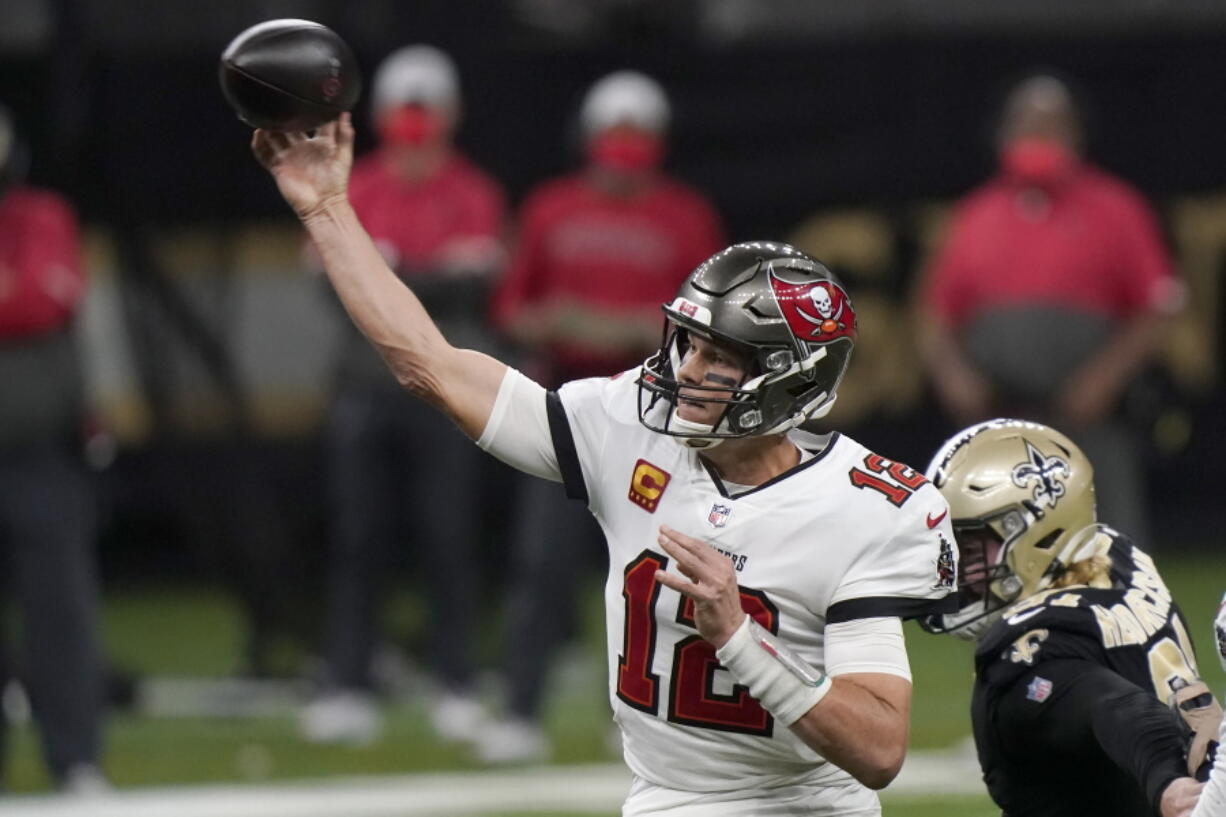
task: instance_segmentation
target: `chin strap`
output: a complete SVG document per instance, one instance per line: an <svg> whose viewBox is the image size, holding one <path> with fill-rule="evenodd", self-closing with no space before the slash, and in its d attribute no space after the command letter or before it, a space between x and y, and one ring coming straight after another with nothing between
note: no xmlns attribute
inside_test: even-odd
<svg viewBox="0 0 1226 817"><path fill-rule="evenodd" d="M706 436L714 433L714 426L694 422L678 417L674 411L669 426L692 436L672 436L682 446L693 449L711 449L730 437ZM808 413L799 412L770 429L746 436L765 436L784 433L798 427L808 420L821 418L828 414L833 407L837 396L830 396L828 400L824 393L818 400L826 400L818 408Z"/></svg>
<svg viewBox="0 0 1226 817"><path fill-rule="evenodd" d="M679 444L690 449L707 449L712 448L724 441L725 437L705 436L714 433L714 426L686 420L678 416L674 408L669 424L670 429L676 429L690 436L675 436L671 437Z"/></svg>
<svg viewBox="0 0 1226 817"><path fill-rule="evenodd" d="M827 415L832 409L838 395L831 395L824 392L806 406L786 420L759 434L766 435L784 433L800 426L808 420L819 419ZM817 408L811 408L814 404Z"/></svg>
<svg viewBox="0 0 1226 817"><path fill-rule="evenodd" d="M744 436L764 436L789 432L808 420L824 417L831 411L838 395L823 391L790 417L770 428L757 430ZM686 420L678 416L675 407L668 425L669 429L676 429L690 436L673 436L679 444L692 449L709 449L736 435L724 436L715 436L715 426ZM802 362L794 364L784 372L773 371L750 380L742 385L741 389L754 390L761 388L768 376L775 379L797 372L810 372L828 353L825 347L821 347ZM755 408L739 416L741 421L748 421L750 425L761 424L761 412ZM680 367L679 359L674 359L674 367ZM727 423L726 415L720 424Z"/></svg>

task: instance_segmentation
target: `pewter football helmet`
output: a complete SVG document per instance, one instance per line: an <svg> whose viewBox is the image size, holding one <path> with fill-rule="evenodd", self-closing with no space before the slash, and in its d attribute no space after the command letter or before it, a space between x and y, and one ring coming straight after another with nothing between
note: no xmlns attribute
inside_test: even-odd
<svg viewBox="0 0 1226 817"><path fill-rule="evenodd" d="M752 242L733 245L709 258L689 275L673 301L663 306L667 319L662 348L642 365L639 380L640 421L653 431L671 435L694 448L710 447L725 439L785 432L809 418L824 416L832 407L857 335L856 314L845 289L830 271L816 259L784 243ZM731 345L741 352L747 364L746 378L735 388L685 384L686 399L723 405L725 410L713 426L689 422L675 415L682 384L676 378L687 350L691 333Z"/></svg>

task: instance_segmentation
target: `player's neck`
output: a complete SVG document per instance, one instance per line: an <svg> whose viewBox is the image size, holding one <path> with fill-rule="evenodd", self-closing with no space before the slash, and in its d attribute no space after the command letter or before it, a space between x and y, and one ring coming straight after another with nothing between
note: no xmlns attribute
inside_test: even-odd
<svg viewBox="0 0 1226 817"><path fill-rule="evenodd" d="M752 437L729 440L700 454L711 465L723 480L741 485L754 486L760 485L796 466L800 461L800 450L784 435L778 434L765 437Z"/></svg>

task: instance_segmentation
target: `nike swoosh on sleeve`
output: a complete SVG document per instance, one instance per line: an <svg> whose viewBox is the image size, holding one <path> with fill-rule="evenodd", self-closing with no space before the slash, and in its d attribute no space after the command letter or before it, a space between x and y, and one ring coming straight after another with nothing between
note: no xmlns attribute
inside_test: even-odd
<svg viewBox="0 0 1226 817"><path fill-rule="evenodd" d="M931 513L928 514L926 519L927 525L930 529L934 528L944 519L949 510L945 510L939 515L934 518Z"/></svg>

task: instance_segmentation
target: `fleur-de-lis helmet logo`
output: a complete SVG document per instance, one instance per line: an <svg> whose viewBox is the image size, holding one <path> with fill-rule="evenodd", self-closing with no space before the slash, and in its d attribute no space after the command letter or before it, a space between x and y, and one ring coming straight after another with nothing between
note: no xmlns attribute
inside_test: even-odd
<svg viewBox="0 0 1226 817"><path fill-rule="evenodd" d="M1017 487L1024 489L1033 484L1032 498L1037 504L1054 508L1060 499L1066 492L1065 481L1069 479L1071 473L1068 461L1056 456L1044 456L1030 441L1025 441L1027 460L1015 466L1012 472L1012 480Z"/></svg>

